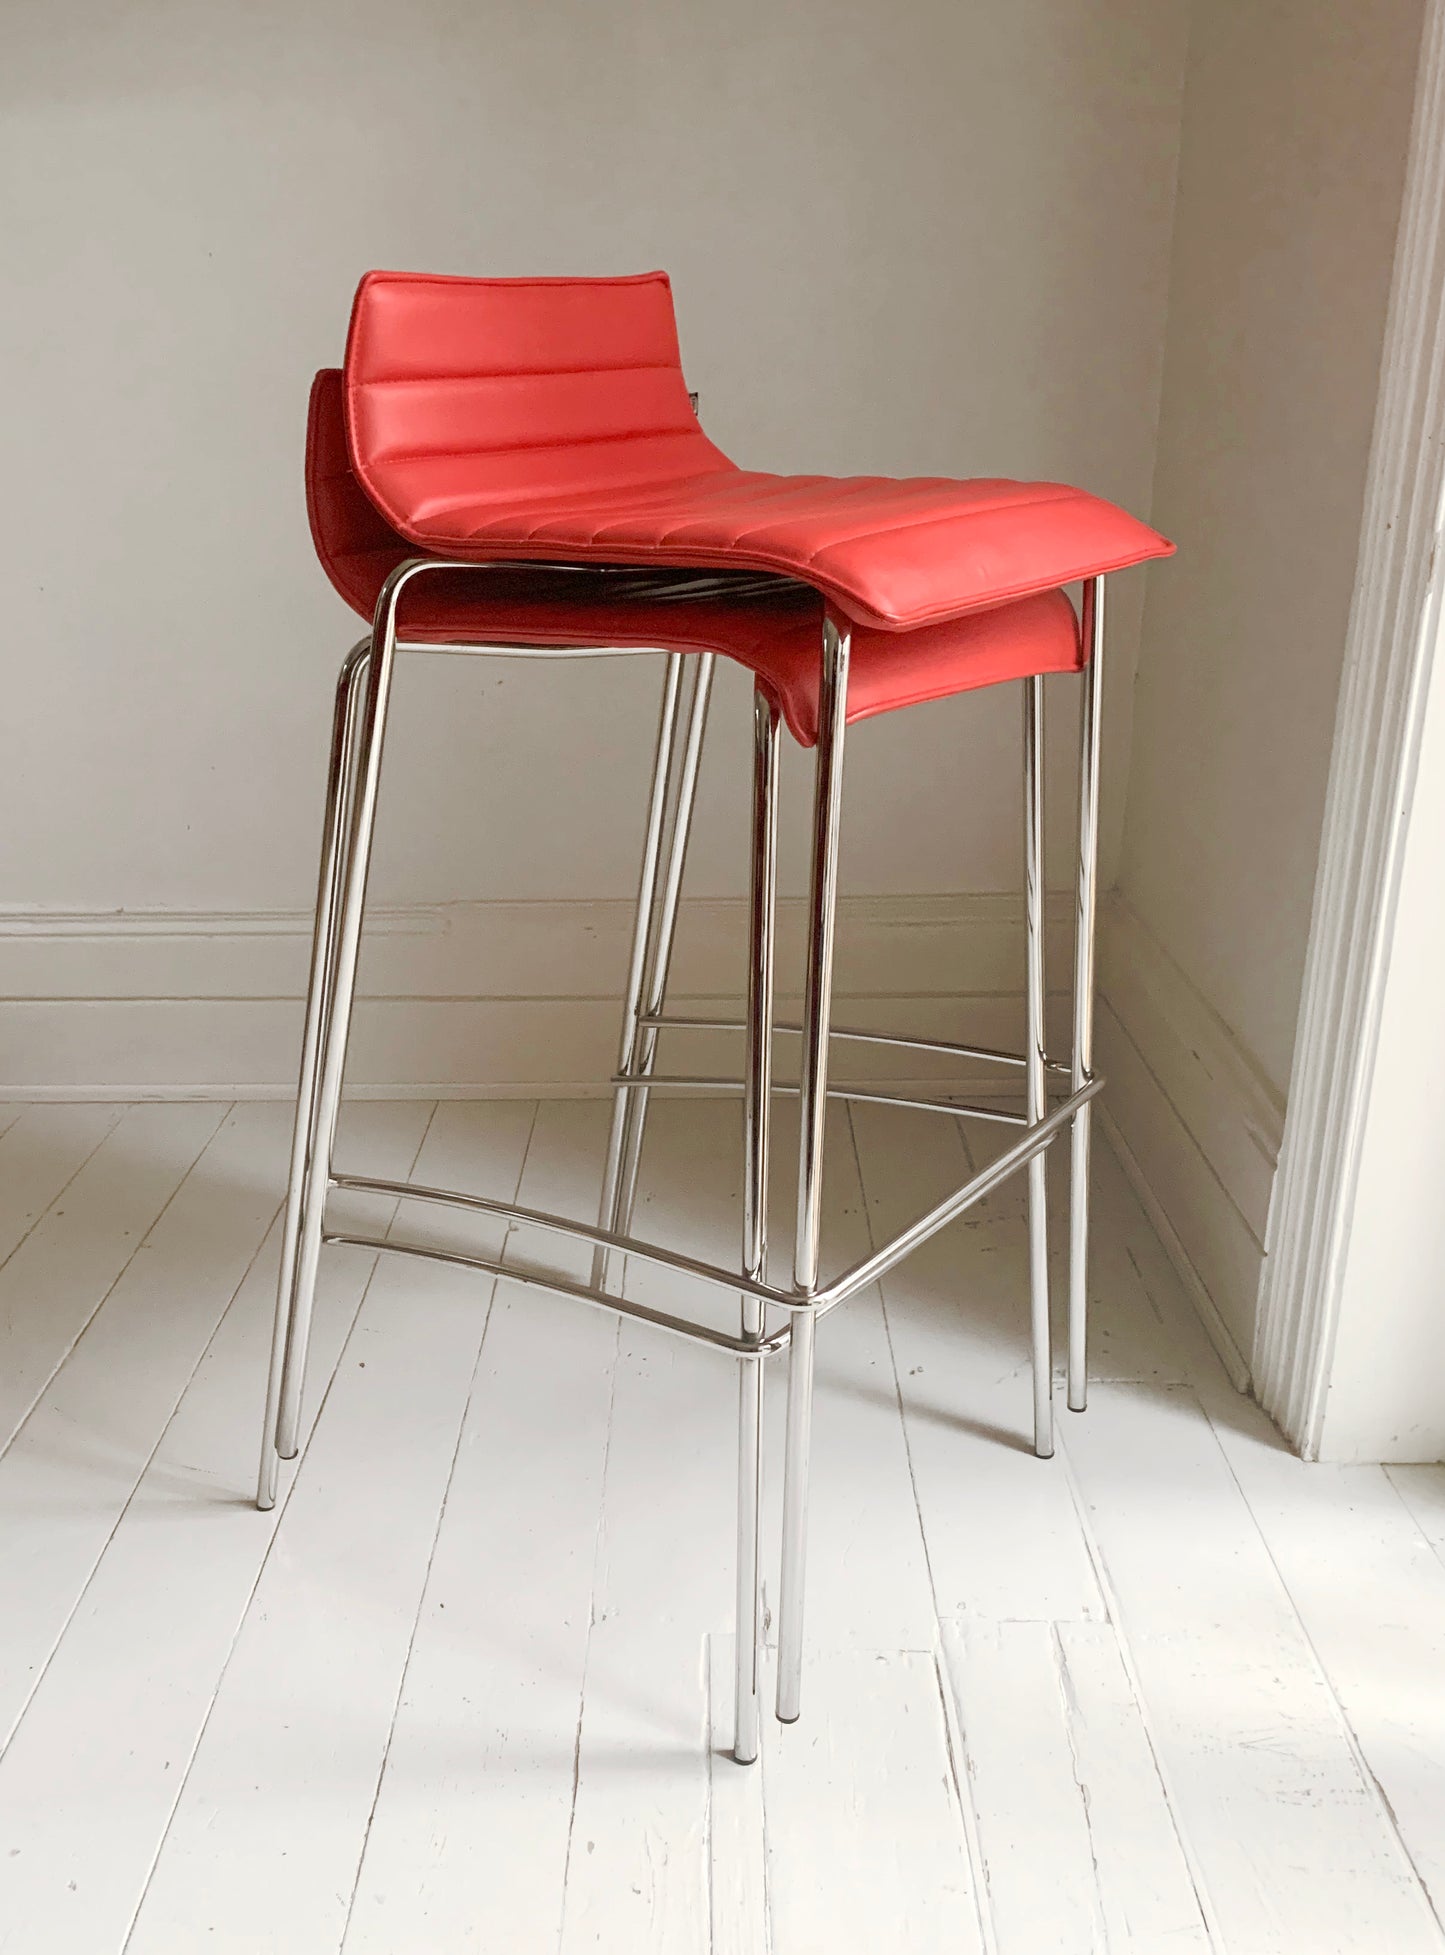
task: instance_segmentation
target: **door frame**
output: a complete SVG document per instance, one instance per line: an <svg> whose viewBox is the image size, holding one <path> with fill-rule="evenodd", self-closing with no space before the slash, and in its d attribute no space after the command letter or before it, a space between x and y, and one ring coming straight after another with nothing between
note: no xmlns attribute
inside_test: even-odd
<svg viewBox="0 0 1445 1955"><path fill-rule="evenodd" d="M1344 660L1283 1142L1270 1205L1252 1368L1255 1393L1305 1458L1321 1457L1329 1392L1346 1296L1359 1290L1348 1282L1364 1147L1374 1098L1386 986L1399 920L1401 881L1419 773L1422 731L1440 625L1442 510L1445 506L1445 0L1427 0L1407 168L1355 582Z"/></svg>

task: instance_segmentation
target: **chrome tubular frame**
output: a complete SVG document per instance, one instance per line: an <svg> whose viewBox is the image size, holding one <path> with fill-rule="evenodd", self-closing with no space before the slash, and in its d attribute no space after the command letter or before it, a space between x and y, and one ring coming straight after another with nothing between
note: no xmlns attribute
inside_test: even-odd
<svg viewBox="0 0 1445 1955"><path fill-rule="evenodd" d="M966 1102L887 1092L860 1086L829 1086L826 1095L831 1099L872 1103L938 1113L995 1124L1027 1126L1027 1115L1007 1109L974 1105ZM649 1096L659 1093L705 1094L747 1094L747 1079L695 1075L653 1074L648 1075L647 1085ZM773 1095L800 1096L800 1083L774 1081L770 1089ZM626 1083L626 1076L614 1075L613 1083Z"/></svg>
<svg viewBox="0 0 1445 1955"><path fill-rule="evenodd" d="M305 1157L298 1188L288 1190L288 1209L296 1204L295 1267L287 1273L286 1338L281 1362L275 1450L282 1459L293 1459L298 1451L302 1389L348 1037L378 795L381 760L396 649L396 614L402 590L427 565L407 562L390 575L380 595L365 665L365 686L358 717L355 758L336 803L335 828L338 857L330 883L330 912L318 926L313 956L312 991L322 990L319 1006L308 999L308 1023L315 1012L318 1044L310 1079L311 1093L299 1092L293 1159Z"/></svg>
<svg viewBox="0 0 1445 1955"><path fill-rule="evenodd" d="M1024 680L1024 725L1025 879L1027 1046L1025 1073L1028 1123L1040 1124L1047 1111L1045 1025L1043 799L1044 727L1042 678L1035 676ZM1034 1445L1037 1456L1046 1459L1053 1455L1052 1364L1048 1256L1046 1162L1041 1152L1030 1159L1028 1167L1028 1248L1034 1411Z"/></svg>
<svg viewBox="0 0 1445 1955"><path fill-rule="evenodd" d="M1087 658L1082 683L1071 1081L1075 1091L1092 1075L1100 762L1105 603L1104 578L1098 576L1084 585L1081 627ZM1070 1230L1067 1406L1081 1412L1087 1404L1087 1274L1090 1205L1089 1178L1092 1106L1085 1101L1072 1122L1070 1154Z"/></svg>
<svg viewBox="0 0 1445 1955"><path fill-rule="evenodd" d="M716 658L713 653L700 653L693 658L696 668L688 711L687 732L671 796L671 810L661 888L656 891L643 1008L647 1020L654 1021L663 1009L675 938L681 890ZM617 1093L624 1105L622 1146L611 1227L622 1235L630 1231L649 1097L646 1081L655 1064L657 1033L655 1024L639 1018L633 1068L620 1068L625 1080L629 1074L641 1083L620 1085Z"/></svg>
<svg viewBox="0 0 1445 1955"><path fill-rule="evenodd" d="M825 615L814 798L812 859L802 1041L798 1188L793 1283L799 1301L791 1314L784 1478L776 1715L785 1723L799 1716L816 1299L820 1241L833 958L835 939L842 777L851 637Z"/></svg>
<svg viewBox="0 0 1445 1955"><path fill-rule="evenodd" d="M750 951L745 1052L743 1271L758 1284L766 1277L777 866L778 786L780 763L780 717L775 705L759 687L754 698ZM759 1362L739 1366L739 1450L734 1753L740 1764L755 1760L759 1744L762 1625L761 1596L761 1544L763 1369ZM764 1303L745 1292L741 1304L742 1337L761 1346L765 1325Z"/></svg>
<svg viewBox="0 0 1445 1955"><path fill-rule="evenodd" d="M616 1228L622 1166L632 1101L628 1082L634 1077L649 949L653 931L656 888L667 806L672 752L675 739L685 658L674 652L667 657L623 1013L623 1021L612 1116L599 1210L599 1226L612 1232ZM603 1288L608 1280L608 1257L600 1248L593 1257L593 1286Z"/></svg>
<svg viewBox="0 0 1445 1955"><path fill-rule="evenodd" d="M345 857L344 846L360 731L360 701L371 652L371 639L360 640L344 663L338 682L324 820L320 872L296 1114L289 1173L271 1361L269 1369L257 1502L264 1511L275 1505L279 1464L278 1423L283 1372L296 1292L303 1192L308 1183L310 1162L317 1149L317 1085L330 997L334 994L337 908Z"/></svg>
<svg viewBox="0 0 1445 1955"><path fill-rule="evenodd" d="M1068 1066L1047 1059L1044 1030L1042 681L1025 680L1024 767L1028 1038L1025 1054L831 1026L831 1005L850 634L825 617L814 799L807 965L802 1025L773 1022L780 718L760 688L754 698L750 967L744 1020L667 1016L664 1007L715 659L695 653L689 694L686 655L667 651L601 1207L595 1227L509 1203L404 1182L334 1174L333 1161L392 679L398 651L551 659L657 654L638 645L483 645L398 638L397 605L409 582L427 572L515 568L419 558L398 566L381 591L370 636L351 650L337 684L309 984L257 1498L263 1510L276 1502L279 1459L295 1457L318 1261L323 1243L345 1243L453 1265L633 1318L736 1360L739 1379L736 1708L734 1755L746 1764L759 1752L761 1623L762 1361L789 1353L777 1716L791 1722L799 1711L815 1328L818 1319L867 1287L1018 1170L1027 1168L1036 1451L1052 1451L1044 1156L1066 1126L1071 1150L1069 1404L1084 1404L1090 1109L1103 1081L1092 1072L1092 1006L1097 869L1103 579L1084 585L1085 650L1072 1050ZM825 1123L828 1098L867 1100L1001 1123L1018 1131L994 1160L865 1259L825 1284L819 1274ZM728 1269L633 1238L630 1227L647 1106L657 1090L739 1092L744 1114L744 1209L741 1269ZM327 1230L324 1209L332 1191L450 1208L579 1241L595 1252L591 1285L510 1260L468 1254L366 1229ZM829 1083L833 1040L953 1056L1023 1070L1024 1111ZM792 1286L766 1282L769 1128L774 1095L800 1096L798 1198ZM741 1313L737 1336L629 1301L622 1293L621 1268L629 1257L738 1295ZM743 1071L738 1079L691 1078L655 1070L659 1033L690 1030L744 1034ZM773 1034L800 1040L798 1084L773 1079ZM1069 1089L1049 1107L1050 1076ZM769 1332L769 1306L787 1319Z"/></svg>

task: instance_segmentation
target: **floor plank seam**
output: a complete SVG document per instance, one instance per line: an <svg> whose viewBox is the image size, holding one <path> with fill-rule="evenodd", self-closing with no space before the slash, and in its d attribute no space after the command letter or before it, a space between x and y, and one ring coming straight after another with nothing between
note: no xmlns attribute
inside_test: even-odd
<svg viewBox="0 0 1445 1955"><path fill-rule="evenodd" d="M1060 1701L1063 1727L1074 1783L1079 1795L1092 1870L1091 1901L1097 1946L1102 1950L1108 1949L1110 1939L1102 1903L1100 1862L1088 1781L1081 1769L1078 1741L1078 1703L1058 1623L1049 1624L1049 1641L1054 1677Z"/></svg>
<svg viewBox="0 0 1445 1955"><path fill-rule="evenodd" d="M764 1942L760 1955L773 1955L775 1946L772 1895L769 1860L770 1838L768 1821L767 1774L766 1764L767 1750L760 1733L759 1755L754 1768L759 1774L759 1802L762 1836L761 1845L762 1891Z"/></svg>
<svg viewBox="0 0 1445 1955"><path fill-rule="evenodd" d="M1422 1523L1412 1504L1399 1484L1391 1465L1386 1465L1383 1469L1386 1478L1396 1498L1406 1512L1416 1532L1421 1538L1432 1555L1445 1568L1445 1535L1437 1542Z"/></svg>
<svg viewBox="0 0 1445 1955"><path fill-rule="evenodd" d="M418 1588L417 1606L392 1705L387 1732L362 1833L346 1913L340 1929L339 1947L343 1952L349 1934L381 1793L388 1766L416 1643L417 1627L423 1614L450 1497L496 1301L497 1278L490 1285L478 1347L450 1461L422 1580Z"/></svg>
<svg viewBox="0 0 1445 1955"><path fill-rule="evenodd" d="M603 1561L607 1522L607 1488L613 1441L617 1382L620 1365L622 1318L618 1316L612 1346L606 1441L603 1452L597 1532L595 1537L588 1624L578 1694L578 1709L574 1741L571 1800L563 1865L561 1900L559 1911L558 1949L565 1943L566 1912L571 1873L581 1772L581 1756L587 1685L594 1636L597 1625L597 1581Z"/></svg>
<svg viewBox="0 0 1445 1955"><path fill-rule="evenodd" d="M1265 1529L1260 1523L1206 1403L1194 1394L1232 1481L1238 1491L1309 1656L1310 1662L1331 1706L1361 1780L1368 1788L1386 1829L1433 1918L1441 1947L1445 1951L1445 1918L1402 1833L1395 1809L1364 1753L1362 1745L1313 1638L1295 1596L1280 1567Z"/></svg>
<svg viewBox="0 0 1445 1955"><path fill-rule="evenodd" d="M940 1692L945 1737L959 1817L974 1886L974 1901L984 1955L996 1955L996 1936L972 1783L959 1770L963 1758L954 1755L954 1726L949 1716L949 1685L942 1671L943 1625L934 1570L920 1496L908 1420L888 1310L886 1282L880 1281L877 1291L914 1507L932 1606L934 1637L933 1661ZM877 1244L868 1207L862 1161L851 1104L844 1109L863 1208L863 1220L871 1252L876 1252ZM955 1127L969 1172L973 1169L972 1156L959 1126Z"/></svg>
<svg viewBox="0 0 1445 1955"><path fill-rule="evenodd" d="M940 1633L938 1646L932 1654L950 1776L956 1798L974 1890L974 1907L983 1955L1000 1955L986 1860L980 1834L961 1713L947 1671Z"/></svg>
<svg viewBox="0 0 1445 1955"><path fill-rule="evenodd" d="M184 1794L260 1584L270 1562L283 1519L309 1452L310 1444L341 1370L381 1262L381 1252L375 1253L334 1365L317 1402L315 1417L302 1432L299 1453L288 1474L283 1472L270 1522L270 1535L236 1621L225 1657L215 1677L208 1704L176 1784L165 1825L159 1831L118 1955L128 1955L150 1888ZM438 1110L434 1103L407 1169L408 1176L413 1173ZM401 1204L394 1203L387 1225L388 1232Z"/></svg>
<svg viewBox="0 0 1445 1955"><path fill-rule="evenodd" d="M132 1506L140 1489L167 1436L186 1395L219 1336L229 1314L263 1252L282 1205L279 1201L261 1230L261 1236L240 1279L225 1304L165 1418L108 1533L32 1681L21 1706L0 1743L0 1759L4 1756L15 1738L73 1621L91 1590L105 1558Z"/></svg>
<svg viewBox="0 0 1445 1955"><path fill-rule="evenodd" d="M426 1565L418 1591L417 1604L406 1654L402 1663L382 1754L361 1839L348 1903L339 1938L339 1947L344 1953L365 1867L365 1862L414 1655L418 1626L424 1613L438 1547L445 1522L497 1299L498 1279L493 1279L489 1286L480 1336L429 1550ZM514 1184L512 1199L518 1202L537 1122L536 1105ZM497 1261L506 1262L508 1249L517 1232L514 1226L508 1225ZM402 1204L396 1203L393 1217Z"/></svg>
<svg viewBox="0 0 1445 1955"><path fill-rule="evenodd" d="M161 1207L132 1246L129 1254L49 1372L37 1385L28 1405L0 1444L0 1461L6 1453L129 1271L136 1258L147 1244L215 1141L234 1109L234 1103L229 1103L222 1110L216 1124Z"/></svg>
<svg viewBox="0 0 1445 1955"><path fill-rule="evenodd" d="M281 1521L293 1493L300 1468L304 1464L307 1439L290 1475L285 1476L274 1507L275 1524L238 1617L223 1661L217 1673L206 1710L177 1781L166 1824L160 1830L144 1878L139 1887L132 1915L119 1954L125 1955L130 1947L154 1876L209 1725L212 1714L263 1575L269 1563ZM318 1418L330 1393L330 1380L318 1407ZM370 1277L358 1303L357 1316L370 1286ZM351 1336L350 1330L342 1350L343 1359Z"/></svg>
<svg viewBox="0 0 1445 1955"><path fill-rule="evenodd" d="M32 1217L19 1238L0 1260L1 1274L34 1232L52 1212L114 1132L129 1108L123 1103L117 1103L112 1121L61 1187L41 1211Z"/></svg>
<svg viewBox="0 0 1445 1955"><path fill-rule="evenodd" d="M1181 1816L1172 1775L1166 1767L1129 1638L1123 1625L1121 1608L1070 1456L1067 1441L1061 1441L1056 1455L1062 1467L1121 1660L1155 1770L1164 1793L1167 1812L1211 1947L1220 1955L1227 1955L1227 1946L1204 1872Z"/></svg>

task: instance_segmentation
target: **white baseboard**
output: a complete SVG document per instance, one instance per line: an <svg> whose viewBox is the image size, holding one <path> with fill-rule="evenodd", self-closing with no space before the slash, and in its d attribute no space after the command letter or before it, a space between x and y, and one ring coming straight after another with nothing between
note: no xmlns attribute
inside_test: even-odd
<svg viewBox="0 0 1445 1955"><path fill-rule="evenodd" d="M12 913L0 915L0 1097L39 1099L284 1098L293 1093L311 925L302 913ZM630 901L464 903L368 913L347 1090L368 1097L533 1096L598 1091L612 1070L632 913ZM978 894L843 900L834 998L836 1022L1021 1049L1022 913L1012 895ZM737 1013L742 988L747 909L740 900L698 900L683 906L670 998L672 1008L725 1017ZM802 961L802 904L784 901L779 918L779 1014L795 1018ZM678 1062L689 1070L738 1069L735 1043L696 1035ZM1049 906L1053 990L1067 987L1069 904L1063 897ZM887 1053L858 1048L847 1054L847 1078L896 1081ZM942 1061L932 1079L953 1078L971 1092L998 1088L997 1072L965 1078ZM1066 1014L1060 1010L1054 1036L1066 1037Z"/></svg>
<svg viewBox="0 0 1445 1955"><path fill-rule="evenodd" d="M1104 1097L1098 1102L1099 1122L1106 1139L1134 1191L1236 1389L1248 1393L1251 1385L1251 1368L1215 1303L1175 1227L1161 1206L1149 1178L1123 1135Z"/></svg>
<svg viewBox="0 0 1445 1955"><path fill-rule="evenodd" d="M293 1092L311 925L302 913L72 914L0 912L0 1099L288 1099ZM469 903L369 913L347 1091L370 1098L571 1096L603 1092L613 1064L632 912L629 901ZM1100 919L1099 1062L1109 1081L1101 1112L1114 1145L1236 1382L1244 1384L1281 1111L1219 1020L1121 902L1109 900ZM835 1023L1022 1050L1022 903L1009 894L844 899L835 978ZM670 1001L673 1010L735 1017L742 989L747 910L742 900L695 900L682 908ZM946 1081L973 1095L999 1091L998 1070L912 1060L905 1078L886 1049L840 1047L837 1077L913 1090ZM1049 899L1050 1041L1067 1051L1071 902L1062 894ZM779 906L779 1019L796 1019L803 954L803 905ZM698 1033L664 1054L664 1065L705 1073L741 1071L737 1039Z"/></svg>
<svg viewBox="0 0 1445 1955"><path fill-rule="evenodd" d="M1268 1206L1282 1133L1283 1105L1222 1020L1121 899L1114 895L1105 904L1100 921L1098 1059L1109 1080L1101 1112L1120 1159L1236 1385L1248 1388Z"/></svg>

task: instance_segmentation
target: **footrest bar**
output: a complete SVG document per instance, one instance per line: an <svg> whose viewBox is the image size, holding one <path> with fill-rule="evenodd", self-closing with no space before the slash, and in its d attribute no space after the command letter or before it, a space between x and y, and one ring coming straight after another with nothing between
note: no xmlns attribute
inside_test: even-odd
<svg viewBox="0 0 1445 1955"><path fill-rule="evenodd" d="M1018 1126L1026 1125L1026 1116L1022 1113L933 1098L903 1095L862 1087L830 1086L826 1094L829 1099L885 1105ZM634 1074L618 1073L611 1076L611 1085L644 1087L650 1091L742 1094L746 1088L740 1079L661 1074ZM773 1081L771 1090L774 1094L797 1097L800 1089L796 1083Z"/></svg>
<svg viewBox="0 0 1445 1955"><path fill-rule="evenodd" d="M919 1218L890 1243L809 1297L772 1288L759 1280L574 1220L488 1198L407 1183L356 1176L332 1176L330 1189L443 1206L489 1216L599 1246L786 1311L810 1308L820 1316L879 1279L919 1246L990 1192L1047 1146L1104 1084L1103 1075L1095 1075L956 1192ZM758 1342L727 1335L544 1272L504 1264L491 1259L390 1239L327 1231L324 1241L399 1253L477 1271L607 1309L739 1357L766 1356L788 1344L786 1328Z"/></svg>
<svg viewBox="0 0 1445 1955"><path fill-rule="evenodd" d="M829 1039L935 1053L1022 1068L1027 1062L1024 1055L951 1042L832 1026ZM659 1014L641 1014L638 1020L639 1025L655 1029L742 1032L746 1030L745 1021ZM780 1022L773 1025L773 1032L801 1036L801 1024ZM1071 1074L1071 1067L1065 1062L1046 1061L1046 1070L1065 1075Z"/></svg>
<svg viewBox="0 0 1445 1955"><path fill-rule="evenodd" d="M888 1244L819 1292L814 1307L822 1315L879 1279L924 1242L989 1193L1046 1147L1086 1102L1102 1090L1103 1075L1094 1075L1077 1091L1056 1106L1043 1120L1031 1126L1023 1137L948 1198L923 1215Z"/></svg>
<svg viewBox="0 0 1445 1955"><path fill-rule="evenodd" d="M332 1176L329 1186L334 1190L361 1193L458 1209L536 1228L630 1256L680 1275L686 1275L788 1311L796 1306L796 1297L734 1271L729 1271L676 1252L566 1218L485 1197L413 1184L355 1176Z"/></svg>
<svg viewBox="0 0 1445 1955"><path fill-rule="evenodd" d="M601 1308L737 1358L748 1360L763 1359L787 1347L790 1332L786 1326L760 1340L739 1338L566 1279L551 1273L503 1263L494 1259L407 1242L403 1239L371 1237L348 1232L325 1232L323 1242L392 1253L467 1270Z"/></svg>

